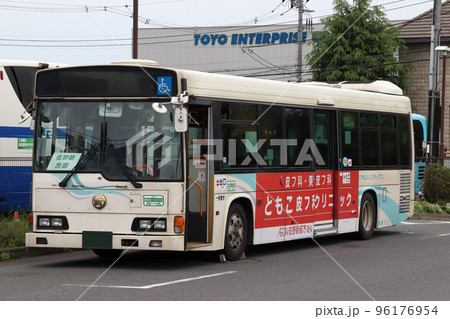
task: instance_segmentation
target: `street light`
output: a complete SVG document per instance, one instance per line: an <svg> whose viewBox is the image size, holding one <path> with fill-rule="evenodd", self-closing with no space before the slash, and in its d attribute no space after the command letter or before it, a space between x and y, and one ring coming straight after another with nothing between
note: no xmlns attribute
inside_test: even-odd
<svg viewBox="0 0 450 319"><path fill-rule="evenodd" d="M442 164L444 164L444 131L445 99L445 92L446 70L446 62L447 54L450 50L449 46L439 46L434 49L439 52L439 51L443 52L443 65L442 86L442 92L441 96L442 100L441 105L441 110L440 129L441 127L440 134L440 146L439 157L442 158Z"/></svg>

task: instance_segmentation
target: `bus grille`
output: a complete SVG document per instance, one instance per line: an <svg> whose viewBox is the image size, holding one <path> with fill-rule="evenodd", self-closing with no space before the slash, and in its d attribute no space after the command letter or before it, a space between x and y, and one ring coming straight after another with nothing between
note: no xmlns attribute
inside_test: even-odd
<svg viewBox="0 0 450 319"><path fill-rule="evenodd" d="M400 173L400 200L399 198L400 213L410 213L410 194L411 180L411 176L409 172L404 172L406 173Z"/></svg>

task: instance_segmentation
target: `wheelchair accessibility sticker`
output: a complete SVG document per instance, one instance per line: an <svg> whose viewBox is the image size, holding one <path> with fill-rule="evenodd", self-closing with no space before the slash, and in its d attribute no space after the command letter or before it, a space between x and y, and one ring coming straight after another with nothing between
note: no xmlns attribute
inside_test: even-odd
<svg viewBox="0 0 450 319"><path fill-rule="evenodd" d="M171 95L172 93L172 77L168 76L166 77L158 77L157 80L157 86L158 84L157 90L157 94L160 95Z"/></svg>

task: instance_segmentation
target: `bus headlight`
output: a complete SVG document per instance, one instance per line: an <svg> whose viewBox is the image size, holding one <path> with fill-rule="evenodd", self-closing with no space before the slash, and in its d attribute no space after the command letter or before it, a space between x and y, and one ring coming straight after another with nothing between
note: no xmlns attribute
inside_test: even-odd
<svg viewBox="0 0 450 319"><path fill-rule="evenodd" d="M154 229L165 230L166 228L166 220L156 220L153 225Z"/></svg>
<svg viewBox="0 0 450 319"><path fill-rule="evenodd" d="M164 218L135 218L132 223L131 228L132 231L141 232L151 231L152 232L157 231L161 232L162 231L166 231L166 219Z"/></svg>
<svg viewBox="0 0 450 319"><path fill-rule="evenodd" d="M144 230L150 229L151 225L151 221L150 219L148 220L144 219L146 220L140 220L139 223L139 229L146 229Z"/></svg>
<svg viewBox="0 0 450 319"><path fill-rule="evenodd" d="M51 226L54 227L62 227L63 223L63 219L60 217L54 217L56 218L51 218Z"/></svg>
<svg viewBox="0 0 450 319"><path fill-rule="evenodd" d="M67 218L64 216L37 216L37 229L47 229L62 230L66 230L69 228Z"/></svg>
<svg viewBox="0 0 450 319"><path fill-rule="evenodd" d="M39 217L38 220L38 226L41 227L46 227L50 226L50 218L44 217Z"/></svg>

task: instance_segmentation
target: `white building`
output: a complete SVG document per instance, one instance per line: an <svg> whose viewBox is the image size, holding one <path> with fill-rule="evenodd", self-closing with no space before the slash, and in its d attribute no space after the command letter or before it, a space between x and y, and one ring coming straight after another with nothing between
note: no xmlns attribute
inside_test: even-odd
<svg viewBox="0 0 450 319"><path fill-rule="evenodd" d="M287 81L294 81L298 79L299 75L297 68L298 62L298 25L280 25L254 26L206 27L198 28L156 28L139 29L138 56L142 59L149 59L159 62L161 66L180 68L253 77L257 77ZM317 40L319 27L315 26L313 32L303 32L302 46L303 64L306 64L305 56L312 49L311 42ZM303 80L310 78L308 67L303 66Z"/></svg>

